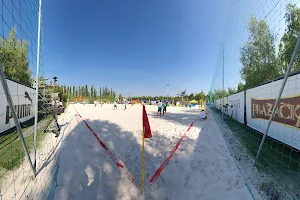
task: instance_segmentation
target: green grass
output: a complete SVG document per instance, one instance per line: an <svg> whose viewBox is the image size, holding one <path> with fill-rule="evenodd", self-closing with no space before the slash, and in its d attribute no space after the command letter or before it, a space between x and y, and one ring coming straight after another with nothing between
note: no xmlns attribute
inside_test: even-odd
<svg viewBox="0 0 300 200"><path fill-rule="evenodd" d="M266 171L271 173L276 180L280 183L286 186L289 185L289 189L293 188L291 193L299 198L300 192L300 186L299 182L300 176L300 151L273 138L267 136L264 143L261 153L259 158L257 167L259 171ZM228 127L236 138L238 138L241 144L254 159L256 155L263 135L263 134L247 126L228 116L224 115L224 120ZM220 111L214 108L212 108L215 114L221 115Z"/></svg>
<svg viewBox="0 0 300 200"><path fill-rule="evenodd" d="M1 168L3 168L7 170L11 170L20 166L24 160L25 158L25 152L21 141L17 132L18 131L13 131L13 132L4 136L0 138L0 164ZM47 122L52 118L48 117L42 120L43 121L47 121L44 126L42 126L38 129L37 138L37 143L38 149L46 135L43 130L46 128ZM25 137L25 142L28 149L30 153L33 151L34 145L34 138L32 132ZM23 128L22 131L24 131L28 128Z"/></svg>
<svg viewBox="0 0 300 200"><path fill-rule="evenodd" d="M285 144L270 137L266 137L261 153L259 161L262 165L266 166L270 165L279 171L286 170L296 173L300 173L300 153L298 150L291 147ZM246 126L231 118L227 117L225 119L226 123L234 134L237 136L253 157L256 156L258 148L260 144L263 135L260 133Z"/></svg>
<svg viewBox="0 0 300 200"><path fill-rule="evenodd" d="M9 144L14 140L18 138L18 134L17 131L15 131L11 133L2 137L0 137L0 150L5 147L5 146Z"/></svg>

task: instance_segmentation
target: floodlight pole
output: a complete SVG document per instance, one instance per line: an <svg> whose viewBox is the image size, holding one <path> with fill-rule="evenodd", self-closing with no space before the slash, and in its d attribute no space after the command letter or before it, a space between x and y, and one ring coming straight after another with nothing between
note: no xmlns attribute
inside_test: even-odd
<svg viewBox="0 0 300 200"><path fill-rule="evenodd" d="M168 99L168 88L169 84L166 84L166 95Z"/></svg>

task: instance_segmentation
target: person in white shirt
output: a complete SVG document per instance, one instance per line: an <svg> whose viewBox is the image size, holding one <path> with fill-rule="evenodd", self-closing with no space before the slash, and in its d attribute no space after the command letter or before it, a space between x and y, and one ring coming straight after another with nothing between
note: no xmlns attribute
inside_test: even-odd
<svg viewBox="0 0 300 200"><path fill-rule="evenodd" d="M206 115L206 114L204 109L202 109L200 113L200 120L205 120L207 118Z"/></svg>
<svg viewBox="0 0 300 200"><path fill-rule="evenodd" d="M125 105L124 109L127 109L127 99L124 103Z"/></svg>
<svg viewBox="0 0 300 200"><path fill-rule="evenodd" d="M158 111L157 115L160 114L161 115L162 108L162 104L161 99L158 103Z"/></svg>
<svg viewBox="0 0 300 200"><path fill-rule="evenodd" d="M114 109L117 109L117 104L115 100L114 103Z"/></svg>

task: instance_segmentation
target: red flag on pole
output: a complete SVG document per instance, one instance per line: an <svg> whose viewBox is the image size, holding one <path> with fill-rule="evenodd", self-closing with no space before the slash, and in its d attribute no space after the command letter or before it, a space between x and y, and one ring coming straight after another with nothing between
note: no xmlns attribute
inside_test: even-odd
<svg viewBox="0 0 300 200"><path fill-rule="evenodd" d="M144 138L151 138L152 136L150 125L148 119L147 113L146 112L145 105L143 105L143 124L144 134Z"/></svg>

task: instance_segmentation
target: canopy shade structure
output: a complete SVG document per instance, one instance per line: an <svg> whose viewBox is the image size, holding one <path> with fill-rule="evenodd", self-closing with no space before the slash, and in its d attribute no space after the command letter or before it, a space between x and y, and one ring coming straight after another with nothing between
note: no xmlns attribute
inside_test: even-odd
<svg viewBox="0 0 300 200"><path fill-rule="evenodd" d="M192 104L197 104L198 102L199 101L193 100L189 102Z"/></svg>

